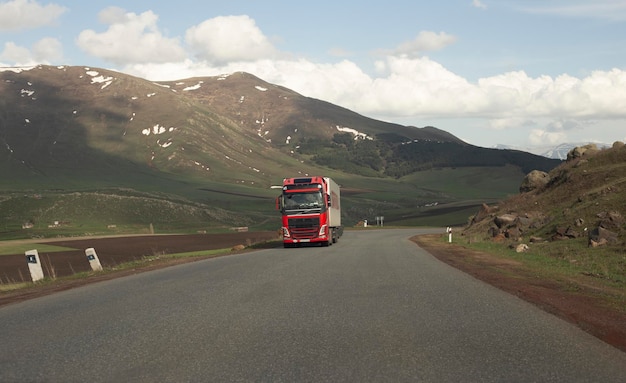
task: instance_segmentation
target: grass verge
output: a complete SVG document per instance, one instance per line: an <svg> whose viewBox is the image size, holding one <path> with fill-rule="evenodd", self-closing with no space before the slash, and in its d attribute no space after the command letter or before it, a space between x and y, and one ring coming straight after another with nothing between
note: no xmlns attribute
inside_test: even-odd
<svg viewBox="0 0 626 383"><path fill-rule="evenodd" d="M47 245L39 243L21 243L15 244L10 242L0 242L0 256L5 255L24 254L26 251L31 250L36 248L40 253L47 253L65 251L71 250L75 250L74 248L62 247L61 246Z"/></svg>

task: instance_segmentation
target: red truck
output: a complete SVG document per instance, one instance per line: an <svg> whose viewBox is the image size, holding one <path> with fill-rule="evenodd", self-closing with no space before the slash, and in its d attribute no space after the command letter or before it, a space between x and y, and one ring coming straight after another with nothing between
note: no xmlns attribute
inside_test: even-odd
<svg viewBox="0 0 626 383"><path fill-rule="evenodd" d="M330 177L314 176L310 177L287 178L283 179L282 193L276 200L276 206L282 215L282 231L284 247L294 247L304 243L319 243L323 246L329 246L336 242L343 233L341 222L340 187Z"/></svg>

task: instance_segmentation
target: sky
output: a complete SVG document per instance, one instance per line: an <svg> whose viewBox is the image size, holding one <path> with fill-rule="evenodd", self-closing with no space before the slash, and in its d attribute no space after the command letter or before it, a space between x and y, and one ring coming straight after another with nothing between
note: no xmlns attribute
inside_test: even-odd
<svg viewBox="0 0 626 383"><path fill-rule="evenodd" d="M178 1L173 2L94 0L0 0L0 67L32 66L36 64L81 66L114 70L154 81L177 80L199 76L215 76L241 71L250 73L270 83L284 86L305 96L324 100L376 119L417 127L433 126L446 131L471 144L486 147L505 145L536 152L563 143L574 143L626 141L626 0L392 0L376 2L344 0L305 2L278 0Z"/></svg>

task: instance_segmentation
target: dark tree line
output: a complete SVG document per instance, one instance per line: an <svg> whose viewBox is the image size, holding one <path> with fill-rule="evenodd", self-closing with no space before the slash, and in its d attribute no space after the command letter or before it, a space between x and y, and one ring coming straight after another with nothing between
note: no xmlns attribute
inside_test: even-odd
<svg viewBox="0 0 626 383"><path fill-rule="evenodd" d="M548 171L557 165L559 161L518 151L491 149L455 142L441 142L425 140L419 140L411 141L395 135L380 135L375 139L355 139L351 133L336 133L330 142L319 138L307 139L300 143L300 153L313 156L310 158L317 164L359 175L399 177L418 171L444 167L466 167L503 166L510 164L518 166L526 173L536 169Z"/></svg>

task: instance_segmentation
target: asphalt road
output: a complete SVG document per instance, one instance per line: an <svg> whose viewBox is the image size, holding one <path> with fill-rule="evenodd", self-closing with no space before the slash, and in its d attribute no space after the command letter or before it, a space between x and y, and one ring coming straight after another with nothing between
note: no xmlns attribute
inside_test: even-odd
<svg viewBox="0 0 626 383"><path fill-rule="evenodd" d="M0 308L0 382L251 382L624 382L626 375L626 354L607 345L579 329L515 297L483 283L440 262L407 239L421 230L347 231L338 243L326 248L269 249L186 264L99 283Z"/></svg>

